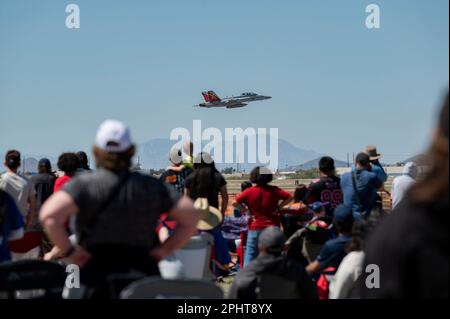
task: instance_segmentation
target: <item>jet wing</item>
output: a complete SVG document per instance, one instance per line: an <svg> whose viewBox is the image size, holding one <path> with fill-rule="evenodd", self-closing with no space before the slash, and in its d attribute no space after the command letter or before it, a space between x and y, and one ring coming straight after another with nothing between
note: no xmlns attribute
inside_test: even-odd
<svg viewBox="0 0 450 319"><path fill-rule="evenodd" d="M237 104L239 104L244 103L242 101L234 99L230 99L226 101L225 102L226 106L231 106Z"/></svg>
<svg viewBox="0 0 450 319"><path fill-rule="evenodd" d="M236 104L227 105L226 108L236 108L243 107L249 104L245 103L234 103Z"/></svg>

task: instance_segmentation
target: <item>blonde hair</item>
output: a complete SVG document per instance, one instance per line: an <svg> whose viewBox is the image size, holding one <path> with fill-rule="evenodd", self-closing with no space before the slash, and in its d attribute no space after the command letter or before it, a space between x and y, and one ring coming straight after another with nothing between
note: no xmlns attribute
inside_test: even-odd
<svg viewBox="0 0 450 319"><path fill-rule="evenodd" d="M118 153L113 153L105 151L94 145L92 150L96 161L97 167L101 167L113 171L126 171L131 167L132 159L135 153L135 146L131 146L128 150Z"/></svg>

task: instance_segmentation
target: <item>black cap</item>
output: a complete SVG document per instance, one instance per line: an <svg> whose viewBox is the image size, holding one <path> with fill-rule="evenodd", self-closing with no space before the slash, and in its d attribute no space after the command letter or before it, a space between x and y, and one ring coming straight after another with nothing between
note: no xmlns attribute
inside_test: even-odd
<svg viewBox="0 0 450 319"><path fill-rule="evenodd" d="M370 157L367 153L361 152L362 153L358 153L355 159L355 162L360 164L364 166L370 164Z"/></svg>
<svg viewBox="0 0 450 319"><path fill-rule="evenodd" d="M45 158L41 158L43 159L40 159L38 163L38 167L45 167L49 169L50 171L51 169L51 164L49 160L50 159Z"/></svg>
<svg viewBox="0 0 450 319"><path fill-rule="evenodd" d="M280 253L283 249L286 238L282 231L277 227L272 226L267 228L262 231L259 237L259 244L269 253Z"/></svg>

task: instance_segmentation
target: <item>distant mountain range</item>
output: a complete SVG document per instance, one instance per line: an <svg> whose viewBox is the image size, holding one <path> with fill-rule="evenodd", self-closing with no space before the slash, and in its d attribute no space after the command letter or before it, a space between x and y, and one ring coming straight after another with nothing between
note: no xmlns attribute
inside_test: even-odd
<svg viewBox="0 0 450 319"><path fill-rule="evenodd" d="M138 146L138 155L140 164L142 168L152 168L156 169L168 167L169 163L169 151L176 142L169 139L152 139ZM323 155L313 150L305 150L295 146L282 139L278 139L278 168L280 169L289 167L310 161L319 158ZM239 169L247 171L259 164L259 162L255 163L248 162L248 155L246 151L244 163L239 163ZM236 150L236 140L232 141L225 141L222 145L222 158L225 158L225 145L232 147L235 154ZM217 163L218 170L229 167L237 168L236 159L236 155L233 154L234 163ZM266 150L270 151L269 144L269 140L267 137L266 142ZM256 152L259 150L257 145Z"/></svg>
<svg viewBox="0 0 450 319"><path fill-rule="evenodd" d="M324 155L313 150L306 150L295 146L285 140L278 138L278 169L281 171L291 171L306 170L318 167L318 160ZM138 145L135 162L139 161L140 165L143 169L160 169L169 166L169 151L176 142L169 139L157 138ZM25 171L35 173L37 170L37 164L39 159L45 157L51 161L53 170L57 170L56 163L58 158L54 156L36 155L29 155L25 154L22 159L25 159ZM246 152L244 163L239 163L239 170L248 172L259 163L249 163ZM427 162L426 158L423 154L419 154L398 163L405 163L410 161L419 162ZM234 156L234 163L218 163L217 166L219 170L229 167L237 169L236 159ZM232 146L235 153L236 151L236 141L223 143L223 153L225 153L225 145ZM336 167L347 167L347 162L335 159L335 163ZM265 149L270 150L268 141ZM4 153L0 157L3 164ZM94 167L94 162L91 158L91 166ZM1 164L0 172L4 171Z"/></svg>
<svg viewBox="0 0 450 319"><path fill-rule="evenodd" d="M419 154L415 156L413 156L399 163L401 164L405 164L409 162L413 162L417 164L418 165L430 165L431 163L430 157L425 154Z"/></svg>
<svg viewBox="0 0 450 319"><path fill-rule="evenodd" d="M308 170L310 169L317 168L319 163L320 157L319 157L315 159L299 165L289 167L287 170L288 171ZM335 166L336 168L347 167L347 163L343 161L335 159Z"/></svg>
<svg viewBox="0 0 450 319"><path fill-rule="evenodd" d="M295 146L285 140L278 138L278 169L283 171L290 170L306 169L314 167L317 167L317 163L322 154L312 150L306 150ZM169 139L161 138L156 138L138 145L137 150L137 155L135 162L139 161L141 168L146 169L157 169L166 168L169 164L169 152L176 142ZM53 170L57 169L56 165L57 157L40 155L28 155L26 154L22 156L24 160L25 171L33 173L37 172L37 165L40 158L46 157L51 161ZM216 165L219 170L229 167L243 171L248 171L260 163L252 163L248 161L247 148L244 156L245 160L237 168L236 159L236 154L233 157L233 163L217 163ZM225 158L225 145L232 147L233 153L236 153L237 146L236 140L223 142L222 146L223 158ZM266 137L266 151L270 151L269 139ZM1 158L4 159L4 154L0 154ZM93 160L91 160L91 166L94 166ZM256 146L256 153L260 149ZM342 163L337 161L337 165Z"/></svg>

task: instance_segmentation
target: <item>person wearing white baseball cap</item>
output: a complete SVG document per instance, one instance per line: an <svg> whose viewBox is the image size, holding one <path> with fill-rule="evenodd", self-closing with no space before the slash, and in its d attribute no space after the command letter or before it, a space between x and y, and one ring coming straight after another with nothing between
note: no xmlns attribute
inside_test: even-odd
<svg viewBox="0 0 450 319"><path fill-rule="evenodd" d="M120 171L127 170L131 165L131 161L135 153L135 147L128 127L122 122L114 120L106 120L98 128L93 149L93 153L96 160L97 166L105 168L114 171Z"/></svg>
<svg viewBox="0 0 450 319"><path fill-rule="evenodd" d="M108 152L116 153L123 152L130 148L133 144L129 130L127 126L120 121L112 120L105 120L100 126L97 132L95 143L96 146Z"/></svg>
<svg viewBox="0 0 450 319"><path fill-rule="evenodd" d="M168 256L175 250L183 246L196 231L196 227L200 217L191 200L186 195L177 200L164 183L153 177L130 171L131 162L135 149L129 130L122 122L109 120L102 123L98 129L93 150L98 168L94 173L77 175L59 192L48 199L42 208L40 218L42 225L59 252L60 257L67 259L69 263L79 265L81 269L81 283L87 288L91 297L110 297L107 279L108 275L125 273L136 270L146 276L159 275L158 262ZM177 226L172 234L164 243L160 244L155 231L161 213L167 213ZM66 225L71 216L76 216L75 229L78 244L72 244L68 237ZM54 257L52 253L46 259Z"/></svg>

